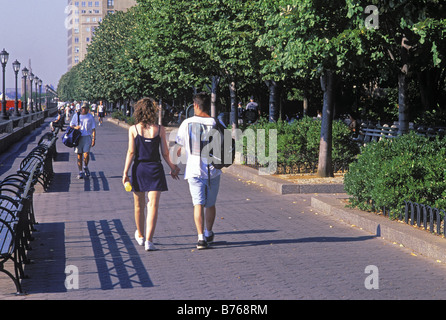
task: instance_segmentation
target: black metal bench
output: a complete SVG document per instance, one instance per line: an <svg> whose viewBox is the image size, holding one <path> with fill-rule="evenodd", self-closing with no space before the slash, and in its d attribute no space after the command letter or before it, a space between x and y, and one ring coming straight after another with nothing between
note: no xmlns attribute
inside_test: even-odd
<svg viewBox="0 0 446 320"><path fill-rule="evenodd" d="M35 177L40 183L46 192L49 185L54 174L52 162L53 155L51 153L51 149L54 144L55 146L56 137L53 137L48 143L44 140L37 146L21 161L19 171L17 172L24 174L29 174L30 170L36 166Z"/></svg>
<svg viewBox="0 0 446 320"><path fill-rule="evenodd" d="M19 265L17 257L16 244L16 230L17 222L12 223L0 218L0 271L6 274L13 280L17 290L17 294L23 294L19 278L20 276ZM14 267L15 277L9 270L5 269L4 264L11 259L14 261ZM3 216L3 214L0 215Z"/></svg>
<svg viewBox="0 0 446 320"><path fill-rule="evenodd" d="M16 288L17 294L23 294L20 279L26 278L24 273L23 264L29 262L26 256L26 250L28 246L28 242L32 240L30 235L28 213L29 209L30 197L33 191L33 179L35 168L33 168L27 179L20 175L12 175L0 182L0 271L8 275L13 281ZM5 264L8 260L12 260L13 264L14 274L5 268Z"/></svg>
<svg viewBox="0 0 446 320"><path fill-rule="evenodd" d="M52 159L56 159L57 155L56 143L57 137L57 133L59 132L59 128L58 128L53 132L48 132L43 135L40 139L37 146L41 146L47 149L48 149L47 157L51 158Z"/></svg>
<svg viewBox="0 0 446 320"><path fill-rule="evenodd" d="M29 175L23 175L18 173L10 175L0 182L0 199L4 198L16 204L17 207L21 203L26 206L23 211L24 231L24 244L27 249L29 249L28 241L34 240L30 232L35 231L34 225L37 224L34 214L33 202L32 199L36 182L34 179L34 175L32 174L33 178L29 179ZM26 198L23 197L26 192ZM26 189L29 184L28 191ZM0 205L2 205L0 200Z"/></svg>
<svg viewBox="0 0 446 320"><path fill-rule="evenodd" d="M27 250L31 249L30 243L33 239L32 234L36 222L34 213L33 202L33 194L35 190L35 184L40 183L46 191L51 181L53 174L52 160L55 152L55 143L57 139L57 133L61 128L56 128L55 132L46 133L40 140L38 144L21 162L18 170L0 181L0 271L8 275L14 282L18 294L23 294L20 279L26 278L22 265L30 262L27 256ZM9 261L13 261L13 271L6 269L5 264Z"/></svg>

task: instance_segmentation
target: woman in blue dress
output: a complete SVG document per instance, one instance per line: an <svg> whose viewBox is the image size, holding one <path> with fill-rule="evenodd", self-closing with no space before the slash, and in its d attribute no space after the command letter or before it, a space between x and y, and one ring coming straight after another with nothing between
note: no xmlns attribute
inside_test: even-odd
<svg viewBox="0 0 446 320"><path fill-rule="evenodd" d="M134 201L135 220L137 229L135 232L135 238L139 245L144 245L147 251L157 250L153 243L153 237L156 225L158 214L159 201L161 192L168 190L164 170L161 161L161 154L171 170L170 174L174 179L178 179L179 168L170 160L165 129L163 126L157 124L159 107L155 100L151 98L143 98L136 103L134 114L133 114L136 124L129 128L129 144L122 179L123 184L130 181L132 186ZM148 192L148 203L146 207L145 193ZM129 170L132 163L131 180L128 175ZM147 219L144 212L147 206Z"/></svg>

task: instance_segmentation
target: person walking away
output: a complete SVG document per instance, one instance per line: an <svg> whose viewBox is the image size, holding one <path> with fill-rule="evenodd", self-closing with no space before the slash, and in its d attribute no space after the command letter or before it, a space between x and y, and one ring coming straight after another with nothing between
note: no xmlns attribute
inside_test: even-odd
<svg viewBox="0 0 446 320"><path fill-rule="evenodd" d="M74 150L77 155L77 163L79 171L77 178L82 179L90 176L90 172L88 168L90 157L90 149L95 146L96 136L96 126L95 121L93 117L89 112L88 106L85 103L81 108L79 116L75 114L71 119L70 126L81 131L81 135L78 146Z"/></svg>
<svg viewBox="0 0 446 320"><path fill-rule="evenodd" d="M131 182L134 199L134 212L136 225L135 238L139 245L144 245L146 251L152 251L156 249L153 243L153 238L157 221L159 204L161 192L168 191L167 184L163 167L160 156L160 149L164 159L171 169L170 175L175 179L179 179L178 174L180 170L170 159L166 136L166 132L164 127L156 124L158 117L158 105L154 99L150 98L143 98L136 103L133 116L137 123L129 128L129 139L128 148L123 173L122 183ZM145 193L148 192L148 203L146 207ZM132 163L131 180L128 174ZM144 217L145 206L147 209L147 218Z"/></svg>
<svg viewBox="0 0 446 320"><path fill-rule="evenodd" d="M187 156L185 174L185 178L188 182L194 208L194 220L198 235L197 249L206 249L214 240L213 226L215 221L216 211L216 201L219 189L221 170L217 169L203 157L201 155L202 150L209 136L216 124L215 120L209 115L210 109L210 96L205 93L198 93L193 97L194 116L183 121L179 128L176 138L176 143L179 147L177 151L178 157L181 153L182 147L184 147Z"/></svg>
<svg viewBox="0 0 446 320"><path fill-rule="evenodd" d="M70 118L71 110L70 106L72 105L68 104L65 108L65 120L67 120L67 122Z"/></svg>
<svg viewBox="0 0 446 320"><path fill-rule="evenodd" d="M97 104L94 102L91 106L91 112L93 116L94 118L95 116L96 111L97 107Z"/></svg>
<svg viewBox="0 0 446 320"><path fill-rule="evenodd" d="M103 122L103 119L105 115L105 106L104 106L102 101L101 100L98 106L97 105L98 111L98 118L99 126L101 126Z"/></svg>
<svg viewBox="0 0 446 320"><path fill-rule="evenodd" d="M239 125L243 125L244 123L245 110L243 108L242 102L239 102L238 105L238 123Z"/></svg>
<svg viewBox="0 0 446 320"><path fill-rule="evenodd" d="M254 102L254 98L252 95L250 98L250 102L246 105L245 112L245 121L246 119L247 123L252 124L256 122L260 116L260 110L258 104L259 103Z"/></svg>

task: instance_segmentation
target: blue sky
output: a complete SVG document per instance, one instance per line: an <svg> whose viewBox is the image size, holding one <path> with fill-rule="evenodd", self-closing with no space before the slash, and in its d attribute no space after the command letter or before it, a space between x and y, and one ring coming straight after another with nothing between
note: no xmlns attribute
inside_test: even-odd
<svg viewBox="0 0 446 320"><path fill-rule="evenodd" d="M0 10L1 14L0 25L0 52L4 48L9 54L9 59L6 69L6 88L14 88L15 84L12 62L17 59L21 64L21 70L24 66L28 67L29 58L31 60L32 70L35 75L42 79L44 85L51 84L56 87L61 76L67 72L67 31L65 24L67 0L0 0Z"/></svg>

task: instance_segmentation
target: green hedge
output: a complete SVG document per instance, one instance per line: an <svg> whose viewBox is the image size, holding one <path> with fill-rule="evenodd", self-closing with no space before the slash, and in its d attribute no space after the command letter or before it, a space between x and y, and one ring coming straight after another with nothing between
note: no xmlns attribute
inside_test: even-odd
<svg viewBox="0 0 446 320"><path fill-rule="evenodd" d="M321 121L309 117L305 117L297 121L290 123L280 120L276 122L270 122L265 119L261 119L254 125L247 127L250 129L265 129L266 134L272 129L277 129L277 157L278 167L317 167L319 152ZM351 132L347 125L340 121L333 121L333 145L332 160L334 164L343 164L347 166L353 161L359 152L359 149L356 143L351 140ZM266 135L266 150L268 150L268 134Z"/></svg>
<svg viewBox="0 0 446 320"><path fill-rule="evenodd" d="M115 119L126 122L127 123L130 125L136 124L135 123L135 121L133 117L131 117L123 115L122 111L116 110L111 115L112 118Z"/></svg>
<svg viewBox="0 0 446 320"><path fill-rule="evenodd" d="M369 210L385 207L390 211L391 215L399 213L405 201L411 201L441 209L446 209L446 139L429 139L418 135L413 132L393 139L387 139L367 145L362 151L357 160L351 164L348 172L343 179L346 192L350 195L352 204L364 210Z"/></svg>

